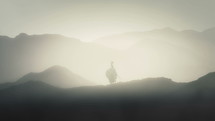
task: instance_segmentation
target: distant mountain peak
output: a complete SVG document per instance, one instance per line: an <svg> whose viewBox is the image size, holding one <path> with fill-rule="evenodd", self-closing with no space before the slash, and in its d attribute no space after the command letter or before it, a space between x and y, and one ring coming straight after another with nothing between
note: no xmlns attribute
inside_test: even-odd
<svg viewBox="0 0 215 121"><path fill-rule="evenodd" d="M50 67L47 69L42 72L44 72L57 71L70 71L70 70L64 67L59 65L55 65L55 66Z"/></svg>
<svg viewBox="0 0 215 121"><path fill-rule="evenodd" d="M83 86L88 85L92 85L93 83L86 79L72 72L68 69L62 66L56 65L55 65L41 72L37 73L30 73L24 76L17 81L17 83L25 83L32 80L41 81L52 85L58 87L63 87L67 88Z"/></svg>
<svg viewBox="0 0 215 121"><path fill-rule="evenodd" d="M22 38L30 36L29 35L25 33L21 33L14 38L18 39L16 38Z"/></svg>

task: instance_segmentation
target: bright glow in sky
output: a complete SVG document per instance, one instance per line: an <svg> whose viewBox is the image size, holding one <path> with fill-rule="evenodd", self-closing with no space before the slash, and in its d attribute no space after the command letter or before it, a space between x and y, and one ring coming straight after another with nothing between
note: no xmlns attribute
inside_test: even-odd
<svg viewBox="0 0 215 121"><path fill-rule="evenodd" d="M142 31L160 28L169 27L179 30L189 29L202 30L215 26L215 14L211 14L215 9L214 5L215 1L211 0L162 0L127 0L125 1L119 0L47 0L0 0L0 13L1 17L0 24L1 28L0 35L16 36L18 34L22 32L30 34L41 34L48 33L65 35L71 37L75 37L85 41L90 41L105 35L110 35L116 33L120 33L132 31Z"/></svg>

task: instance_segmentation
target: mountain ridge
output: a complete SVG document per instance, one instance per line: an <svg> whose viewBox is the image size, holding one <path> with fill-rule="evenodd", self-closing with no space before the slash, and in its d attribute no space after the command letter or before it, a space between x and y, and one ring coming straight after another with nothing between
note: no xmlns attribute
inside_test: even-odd
<svg viewBox="0 0 215 121"><path fill-rule="evenodd" d="M60 84L60 87L67 87L65 88L74 87L88 85L92 85L93 83L76 74L72 73L71 71L64 67L62 66L57 65L50 67L41 72L36 73L32 73L32 72L27 74L21 78L16 81L16 83L25 83L29 81L30 80L36 80L44 82L52 85L58 87Z"/></svg>

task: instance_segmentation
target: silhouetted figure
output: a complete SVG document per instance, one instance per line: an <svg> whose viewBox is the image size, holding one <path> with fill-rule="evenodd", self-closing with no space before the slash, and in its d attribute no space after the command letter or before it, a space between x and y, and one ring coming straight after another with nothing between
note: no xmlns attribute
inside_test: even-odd
<svg viewBox="0 0 215 121"><path fill-rule="evenodd" d="M106 72L106 76L109 80L110 84L111 84L115 83L117 78L117 74L115 69L113 65L113 62L111 62L111 66Z"/></svg>

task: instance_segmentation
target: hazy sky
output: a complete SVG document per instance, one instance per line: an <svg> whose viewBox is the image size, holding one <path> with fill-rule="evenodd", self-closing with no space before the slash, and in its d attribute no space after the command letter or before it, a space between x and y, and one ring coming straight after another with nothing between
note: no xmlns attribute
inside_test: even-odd
<svg viewBox="0 0 215 121"><path fill-rule="evenodd" d="M0 35L14 36L22 32L30 34L36 34L49 33L62 34L67 36L79 38L85 41L87 41L106 35L131 31L142 31L166 27L170 27L178 30L189 29L193 29L201 31L208 28L215 26L215 13L214 15L215 7L215 0L0 0Z"/></svg>

